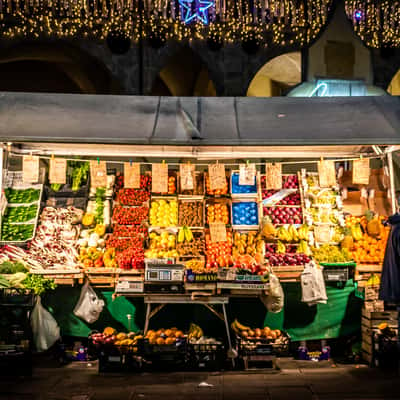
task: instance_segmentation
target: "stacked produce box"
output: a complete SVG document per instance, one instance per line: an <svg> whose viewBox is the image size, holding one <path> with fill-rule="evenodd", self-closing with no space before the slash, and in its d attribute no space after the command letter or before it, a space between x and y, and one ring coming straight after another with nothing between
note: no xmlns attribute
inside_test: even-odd
<svg viewBox="0 0 400 400"><path fill-rule="evenodd" d="M304 222L303 217L302 199L301 194L298 176L294 174L292 175L282 175L282 190L267 190L265 185L266 183L266 175L261 176L261 183L263 206L263 213L264 217L262 225L262 232L266 242L265 247L266 252L265 256L269 261L272 266L302 266L310 261L311 251L309 246L310 232L309 226Z"/></svg>

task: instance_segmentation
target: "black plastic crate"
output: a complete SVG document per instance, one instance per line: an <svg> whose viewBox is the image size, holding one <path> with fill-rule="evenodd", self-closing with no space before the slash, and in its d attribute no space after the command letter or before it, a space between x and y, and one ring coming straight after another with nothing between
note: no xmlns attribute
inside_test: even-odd
<svg viewBox="0 0 400 400"><path fill-rule="evenodd" d="M321 266L323 266L323 273L325 281L334 282L345 282L350 279L354 278L356 264L351 262L347 263L341 263L335 264L321 263Z"/></svg>
<svg viewBox="0 0 400 400"><path fill-rule="evenodd" d="M140 371L141 367L141 358L138 353L139 352L134 351L134 346L116 346L109 344L111 345L103 345L97 348L97 355L99 362L99 372L129 372Z"/></svg>
<svg viewBox="0 0 400 400"><path fill-rule="evenodd" d="M0 306L16 306L31 307L33 308L35 300L35 297L33 293L29 292L20 291L15 289L4 289L0 291Z"/></svg>
<svg viewBox="0 0 400 400"><path fill-rule="evenodd" d="M290 337L286 333L282 332L284 339L284 343L279 342L275 339L259 338L258 339L254 338L243 338L237 337L237 341L238 349L239 356L247 356L245 357L254 356L289 356L290 352Z"/></svg>
<svg viewBox="0 0 400 400"><path fill-rule="evenodd" d="M188 364L189 369L193 370L197 370L218 371L224 369L225 364L227 359L227 355L225 347L223 344L188 344L189 359Z"/></svg>

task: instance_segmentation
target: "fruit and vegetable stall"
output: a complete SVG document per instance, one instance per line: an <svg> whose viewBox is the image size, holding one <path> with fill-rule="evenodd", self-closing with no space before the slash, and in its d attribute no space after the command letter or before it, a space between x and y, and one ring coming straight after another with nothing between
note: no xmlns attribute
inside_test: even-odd
<svg viewBox="0 0 400 400"><path fill-rule="evenodd" d="M100 139L92 143L26 142L22 140L4 143L1 153L2 167L0 285L4 298L20 293L32 292L40 296L61 328L62 335L90 338L91 349L100 358L106 356L101 368L109 368L108 361L123 354L132 365L139 365L142 358L156 362L163 358L197 367L211 359L214 368L222 368L226 359L238 359L246 367L253 360L288 354L290 341L337 338L360 331L362 299L371 287L377 287L390 228L386 224L387 216L395 210L392 153L397 147L351 145L222 147L192 145L190 152L185 146L129 144L102 145ZM301 278L310 267L323 273L326 297L310 303L302 300ZM92 323L76 311L88 286L104 309ZM375 298L369 311L382 309L384 305ZM271 298L279 302L278 312L272 312ZM276 280L283 289L283 296L276 293ZM388 183L382 186L376 183L382 176Z"/></svg>

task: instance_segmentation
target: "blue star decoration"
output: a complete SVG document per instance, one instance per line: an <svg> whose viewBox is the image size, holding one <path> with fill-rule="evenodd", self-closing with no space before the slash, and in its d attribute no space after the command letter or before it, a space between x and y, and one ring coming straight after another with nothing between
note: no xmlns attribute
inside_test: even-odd
<svg viewBox="0 0 400 400"><path fill-rule="evenodd" d="M214 0L179 0L179 3L182 8L183 16L183 20L185 24L189 24L191 22L196 20L204 24L204 25L208 25L209 21L208 16L208 9L214 6Z"/></svg>

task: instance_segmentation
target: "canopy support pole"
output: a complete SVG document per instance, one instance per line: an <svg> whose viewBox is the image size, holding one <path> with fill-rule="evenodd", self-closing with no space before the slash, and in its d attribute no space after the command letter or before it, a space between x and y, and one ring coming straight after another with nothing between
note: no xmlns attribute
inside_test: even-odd
<svg viewBox="0 0 400 400"><path fill-rule="evenodd" d="M391 202L392 210L392 214L396 214L397 210L396 199L395 187L394 178L393 157L393 152L389 151L387 154L388 165L389 169L390 188Z"/></svg>

